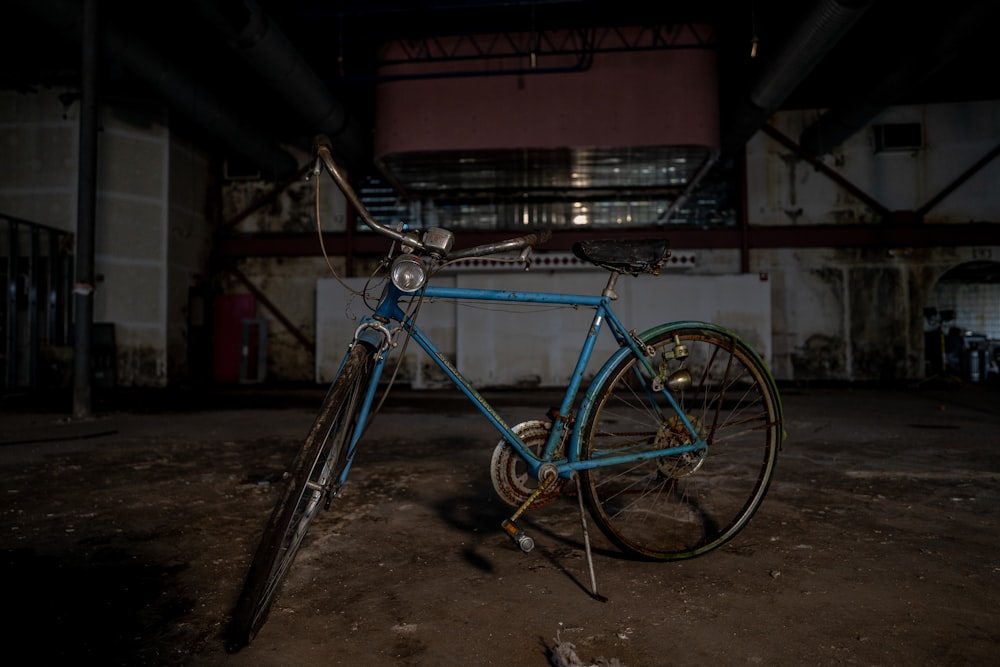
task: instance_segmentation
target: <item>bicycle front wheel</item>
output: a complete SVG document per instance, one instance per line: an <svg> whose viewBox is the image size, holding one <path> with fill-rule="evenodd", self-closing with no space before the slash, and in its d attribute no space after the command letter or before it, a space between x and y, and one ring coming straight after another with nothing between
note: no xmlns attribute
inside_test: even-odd
<svg viewBox="0 0 1000 667"><path fill-rule="evenodd" d="M360 341L351 348L336 380L329 391L306 439L285 477L285 486L265 528L232 615L226 639L226 651L234 653L247 646L264 623L279 586L290 567L311 523L321 508L329 502L330 495L346 463L346 448L358 427L358 410L370 382L374 358L374 348Z"/></svg>
<svg viewBox="0 0 1000 667"><path fill-rule="evenodd" d="M644 362L651 363L659 383L666 384L684 416L707 444L707 449L630 461L581 471L581 488L589 510L602 531L619 549L632 556L655 560L679 560L703 554L724 544L741 530L760 506L770 483L783 433L780 399L772 379L760 358L736 335L708 324L665 329L646 342L656 353L646 361L629 354L603 380L582 432L581 459L592 461L692 444L695 439L663 394L653 389L654 379Z"/></svg>

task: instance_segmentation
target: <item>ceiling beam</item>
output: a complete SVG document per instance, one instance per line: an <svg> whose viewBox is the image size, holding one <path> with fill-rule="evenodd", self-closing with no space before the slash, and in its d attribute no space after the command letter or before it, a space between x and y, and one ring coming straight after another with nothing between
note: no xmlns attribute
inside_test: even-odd
<svg viewBox="0 0 1000 667"><path fill-rule="evenodd" d="M623 239L668 238L673 249L738 249L744 247L754 249L803 248L914 248L1000 245L1000 223L968 222L959 224L844 224L793 226L771 226L751 225L744 231L738 228L702 229L679 228L671 229L602 230L598 229L554 231L551 240L538 249L542 251L567 251L578 241L605 236ZM324 255L317 234L245 234L232 236L219 241L218 251L222 257L233 260L249 257L314 257ZM352 234L326 232L321 238L327 254L335 256L377 257L386 253L390 242L375 234ZM458 235L463 247L499 241L513 236L516 232L485 232L467 231Z"/></svg>

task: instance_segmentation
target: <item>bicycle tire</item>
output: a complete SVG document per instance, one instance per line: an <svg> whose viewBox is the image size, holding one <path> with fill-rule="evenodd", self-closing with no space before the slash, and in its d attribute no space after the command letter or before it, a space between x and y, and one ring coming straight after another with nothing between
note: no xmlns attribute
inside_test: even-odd
<svg viewBox="0 0 1000 667"><path fill-rule="evenodd" d="M757 511L768 489L784 434L780 398L771 376L758 355L733 333L702 323L684 323L689 326L665 327L645 342L656 352L651 364L666 369L661 379L684 368L692 375L689 387L671 393L684 413L708 444L707 450L581 470L581 490L590 513L608 540L629 556L652 560L681 560L709 552L733 538ZM660 391L650 390L651 374L632 352L623 357L600 382L581 437L581 460L593 460L612 455L689 444L693 439ZM677 350L677 342L687 347L688 355L680 360L668 358Z"/></svg>
<svg viewBox="0 0 1000 667"><path fill-rule="evenodd" d="M345 445L358 427L357 414L361 399L369 385L374 358L374 349L363 341L351 347L337 378L330 389L307 437L285 476L284 487L265 527L249 569L240 595L232 613L225 642L227 652L234 653L249 645L266 620L272 603L301 545L309 526L320 509L327 503L331 491L330 484L336 481L345 464Z"/></svg>

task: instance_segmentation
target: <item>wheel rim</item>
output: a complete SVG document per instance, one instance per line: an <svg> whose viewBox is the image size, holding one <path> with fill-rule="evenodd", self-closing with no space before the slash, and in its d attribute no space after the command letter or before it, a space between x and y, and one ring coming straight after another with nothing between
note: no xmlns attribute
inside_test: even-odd
<svg viewBox="0 0 1000 667"><path fill-rule="evenodd" d="M774 467L779 431L778 406L765 369L736 340L711 330L687 330L663 335L651 343L658 353L671 350L675 334L689 349L688 358L666 362L662 371L669 374L684 366L691 371L692 385L675 395L686 417L709 444L707 450L589 470L583 474L585 497L601 529L619 548L632 555L657 559L685 559L712 550L732 538L744 526L762 501ZM685 445L691 436L656 410L669 411L665 399L655 408L649 404L636 379L637 360L630 356L608 377L587 426L582 458L595 459L626 451Z"/></svg>

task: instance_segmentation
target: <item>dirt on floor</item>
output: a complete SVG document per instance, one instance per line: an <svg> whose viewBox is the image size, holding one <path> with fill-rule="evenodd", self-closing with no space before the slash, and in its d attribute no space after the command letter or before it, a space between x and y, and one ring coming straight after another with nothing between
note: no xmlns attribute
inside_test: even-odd
<svg viewBox="0 0 1000 667"><path fill-rule="evenodd" d="M44 664L85 659L100 665L302 666L619 664L628 667L707 665L993 665L1000 646L1000 391L967 385L947 390L851 388L783 389L788 436L770 492L757 515L733 541L712 553L680 563L628 561L592 529L593 569L588 565L577 501L568 497L526 515L521 522L536 541L535 551L523 554L499 528L511 510L493 492L487 465L498 437L484 420L453 396L392 396L364 442L345 493L314 525L266 625L248 648L232 656L225 652L221 634L285 467L308 429L323 392L303 390L294 399L265 391L175 402L152 395L121 408L110 404L87 419L73 419L56 407L0 403L0 473L4 482L0 538L6 612L5 635L10 664ZM500 412L512 423L541 417L554 401L526 392L506 397Z"/></svg>

